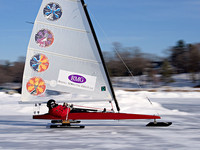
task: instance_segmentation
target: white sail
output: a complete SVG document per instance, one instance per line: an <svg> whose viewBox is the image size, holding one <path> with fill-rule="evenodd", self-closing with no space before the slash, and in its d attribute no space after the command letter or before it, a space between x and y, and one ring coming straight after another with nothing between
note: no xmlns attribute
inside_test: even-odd
<svg viewBox="0 0 200 150"><path fill-rule="evenodd" d="M114 99L113 91L108 79L101 56L99 53L98 47L89 22L84 10L83 1L77 0L43 0L39 12L35 21L27 52L26 60L23 79L22 98L22 102L44 102L53 97L47 93L51 91L69 95L67 100L62 96L56 96L57 101L88 101L96 101L100 100L105 101L110 101Z"/></svg>

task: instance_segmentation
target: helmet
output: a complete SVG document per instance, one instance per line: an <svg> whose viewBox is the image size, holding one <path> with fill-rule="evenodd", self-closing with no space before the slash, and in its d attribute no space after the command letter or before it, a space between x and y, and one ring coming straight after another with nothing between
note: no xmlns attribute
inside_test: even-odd
<svg viewBox="0 0 200 150"><path fill-rule="evenodd" d="M56 101L52 99L51 99L47 102L47 106L50 110L51 109L57 106Z"/></svg>

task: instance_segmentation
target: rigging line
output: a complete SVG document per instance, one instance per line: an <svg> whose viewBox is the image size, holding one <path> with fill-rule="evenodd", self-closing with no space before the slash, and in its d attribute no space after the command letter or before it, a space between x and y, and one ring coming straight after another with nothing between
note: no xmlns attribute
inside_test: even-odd
<svg viewBox="0 0 200 150"><path fill-rule="evenodd" d="M107 71L105 63L102 52L101 51L101 50L96 34L91 21L87 8L87 6L84 1L85 0L81 0L83 10L84 10L85 15L87 19L87 21L90 27L90 29L92 33L94 41L96 45L96 47L98 51L101 61L103 65L103 69L105 74L107 78L107 81L109 85L111 91L111 95L115 102L116 107L118 112L120 111L120 108L114 92L111 81L109 77L108 71Z"/></svg>
<svg viewBox="0 0 200 150"><path fill-rule="evenodd" d="M135 80L134 76L130 69L129 68L126 64L122 57L120 55L117 49L115 48L114 47L115 52L126 68L131 76L133 76L131 77ZM92 13L90 11L90 13L94 20L97 24L101 30L108 41L110 43L112 43L110 39L108 37L104 30L102 28L100 24L96 19ZM144 94L147 99L151 105L153 105L151 101L146 94ZM136 82L140 89L142 89L140 85L136 79Z"/></svg>

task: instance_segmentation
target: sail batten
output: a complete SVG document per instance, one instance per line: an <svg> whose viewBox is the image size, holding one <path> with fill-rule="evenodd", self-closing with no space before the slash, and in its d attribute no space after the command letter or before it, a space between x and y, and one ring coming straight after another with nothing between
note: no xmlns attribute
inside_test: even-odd
<svg viewBox="0 0 200 150"><path fill-rule="evenodd" d="M79 0L64 0L66 1L79 2L81 1Z"/></svg>
<svg viewBox="0 0 200 150"><path fill-rule="evenodd" d="M28 50L38 52L42 52L56 56L69 58L70 59L78 60L82 61L89 62L97 64L98 64L102 63L97 61L86 59L81 58L77 57L74 57L70 56L57 53L53 52L50 52L38 49L28 48Z"/></svg>
<svg viewBox="0 0 200 150"><path fill-rule="evenodd" d="M85 30L73 28L65 26L64 26L53 24L48 23L37 21L36 20L35 24L41 24L55 27L60 28L61 28L74 31L84 32L88 33L90 32Z"/></svg>

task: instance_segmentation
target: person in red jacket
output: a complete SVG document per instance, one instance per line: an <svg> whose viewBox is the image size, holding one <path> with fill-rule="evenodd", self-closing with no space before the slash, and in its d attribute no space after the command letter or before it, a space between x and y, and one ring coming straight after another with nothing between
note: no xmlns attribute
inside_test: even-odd
<svg viewBox="0 0 200 150"><path fill-rule="evenodd" d="M68 107L68 105L64 103L65 104L61 105L56 104L56 101L52 99L51 99L47 102L47 106L49 109L49 114L55 117L62 118L66 118L70 111L70 107Z"/></svg>

